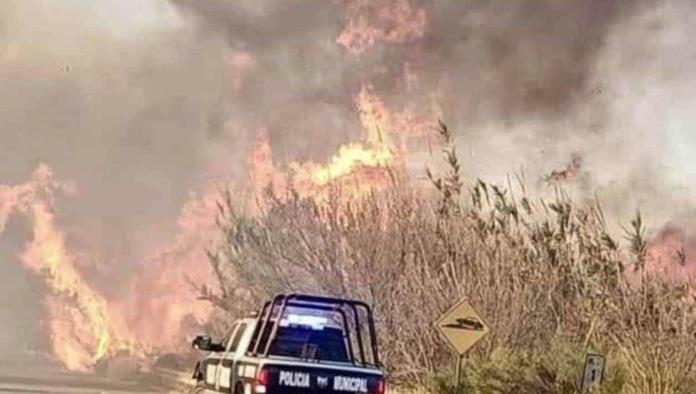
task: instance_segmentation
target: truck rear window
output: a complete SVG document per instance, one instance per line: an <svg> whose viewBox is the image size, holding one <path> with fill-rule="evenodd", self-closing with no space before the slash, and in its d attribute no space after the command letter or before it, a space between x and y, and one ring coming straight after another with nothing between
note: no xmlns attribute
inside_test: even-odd
<svg viewBox="0 0 696 394"><path fill-rule="evenodd" d="M321 361L346 362L350 361L347 350L343 330L332 326L318 327L290 324L288 325L280 325L269 350L269 355L289 357ZM259 351L263 353L273 325L269 324L264 331L260 343ZM254 349L256 340L252 340L249 349ZM258 325L254 337L258 337Z"/></svg>
<svg viewBox="0 0 696 394"><path fill-rule="evenodd" d="M291 326L287 327L279 327L278 333L271 346L269 353L272 355L312 359L323 361L345 362L349 362L342 330L330 327L325 327L322 329L317 329L300 326Z"/></svg>

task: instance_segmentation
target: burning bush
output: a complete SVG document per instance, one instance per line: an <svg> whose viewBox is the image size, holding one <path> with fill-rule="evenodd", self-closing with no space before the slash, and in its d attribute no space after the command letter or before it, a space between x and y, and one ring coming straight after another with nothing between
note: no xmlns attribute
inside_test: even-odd
<svg viewBox="0 0 696 394"><path fill-rule="evenodd" d="M216 292L204 287L203 296L234 315L276 292L295 291L324 293L366 299L374 305L381 334L381 347L391 376L394 381L428 383L430 375L452 363L449 352L431 324L458 297L466 296L487 319L494 331L473 351L467 380L473 392L573 392L578 389L576 377L564 372L559 342L580 354L592 348L608 353L616 374L607 387L615 392L648 393L685 393L694 384L696 335L696 300L690 283L677 286L644 271L647 246L639 214L627 231L628 248L609 233L600 204L577 204L559 189L553 201L528 197L523 186L503 188L477 179L465 192L449 130L440 124L448 170L441 178L429 173L434 189L424 191L405 178L396 178L390 187L353 200L333 199L318 201L293 194L284 200L268 195L269 204L263 214L250 216L238 211L229 192L220 207L220 227L227 241L209 257L221 288ZM642 271L641 281L626 280L625 271Z"/></svg>

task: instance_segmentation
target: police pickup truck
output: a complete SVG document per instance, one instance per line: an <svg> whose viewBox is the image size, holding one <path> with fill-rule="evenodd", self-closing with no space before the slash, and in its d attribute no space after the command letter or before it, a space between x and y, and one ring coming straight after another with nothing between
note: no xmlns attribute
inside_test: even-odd
<svg viewBox="0 0 696 394"><path fill-rule="evenodd" d="M237 320L222 341L214 342L210 336L198 336L193 340L193 347L209 353L195 365L193 376L197 383L192 393L277 394L311 393L316 394L330 393L335 394L359 393L364 394L384 394L386 390L384 377L379 360L375 325L371 309L366 303L353 300L298 294L276 295L272 301L266 302L255 316Z"/></svg>

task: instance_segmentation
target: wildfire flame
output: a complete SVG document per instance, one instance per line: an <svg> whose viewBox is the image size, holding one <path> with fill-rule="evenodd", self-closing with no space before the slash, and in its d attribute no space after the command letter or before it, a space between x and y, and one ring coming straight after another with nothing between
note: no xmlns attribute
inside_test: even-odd
<svg viewBox="0 0 696 394"><path fill-rule="evenodd" d="M34 172L31 182L13 187L0 185L0 231L10 214L16 211L27 215L32 221L33 239L29 242L20 258L25 266L42 278L48 290L45 300L51 334L51 340L54 353L69 369L87 371L98 359L122 349L133 350L134 342L129 333L117 328L111 317L106 300L85 281L75 266L75 257L68 251L64 234L57 227L52 206L53 193L60 189L67 191L73 190L54 181L51 170L43 164Z"/></svg>
<svg viewBox="0 0 696 394"><path fill-rule="evenodd" d="M696 236L693 234L673 225L666 225L649 242L646 257L646 271L657 274L675 282L679 282L692 278L696 278L696 263L693 259L694 254L696 254Z"/></svg>
<svg viewBox="0 0 696 394"><path fill-rule="evenodd" d="M379 41L391 43L403 43L417 39L424 34L426 22L426 15L425 10L413 6L409 0L350 0L344 2L344 10L346 21L344 29L335 41L346 48L354 54L358 55L375 45Z"/></svg>
<svg viewBox="0 0 696 394"><path fill-rule="evenodd" d="M371 190L382 188L388 184L390 179L390 171L401 168L405 163L405 156L414 159L410 151L410 144L424 144L431 128L435 124L440 111L434 106L425 112L417 113L409 108L398 111L391 110L375 91L371 84L364 84L354 99L356 112L361 124L364 137L361 142L352 142L342 145L326 164L319 164L311 161L301 162L289 162L287 171L277 167L274 162L269 140L265 131L261 132L255 149L249 158L251 181L255 195L260 197L269 185L277 196L282 196L289 185L302 197L312 197L320 201L326 197L328 188L335 186L341 188L341 193L348 198L361 195Z"/></svg>
<svg viewBox="0 0 696 394"><path fill-rule="evenodd" d="M312 168L310 176L314 183L320 186L326 185L335 179L352 173L358 166L377 167L388 167L394 161L394 155L390 150L382 145L373 148L369 148L359 143L350 143L340 147L338 152L331 160L329 164Z"/></svg>
<svg viewBox="0 0 696 394"><path fill-rule="evenodd" d="M263 200L262 195L269 186L276 195L282 197L289 186L302 197L310 197L320 200L324 199L331 187L338 186L345 197L361 195L370 190L385 186L389 180L389 171L399 166L401 158L405 153L405 145L395 146L391 132L403 122L415 120L409 112L397 113L390 111L382 100L374 92L372 86L365 84L355 99L356 108L365 136L363 142L353 142L342 145L326 164L319 164L311 161L301 162L289 162L287 172L275 165L267 134L262 131L255 149L249 157L251 180L257 200ZM418 127L425 128L430 118L419 119Z"/></svg>
<svg viewBox="0 0 696 394"><path fill-rule="evenodd" d="M218 233L216 225L217 212L217 188L212 188L205 193L191 196L182 209L178 222L178 235L173 242L156 249L145 261L140 271L129 285L122 298L114 302L118 314L126 319L129 327L138 334L139 339L161 351L174 351L193 334L199 324L206 321L212 309L209 304L195 301L199 295L193 284L199 285L210 282L206 250L215 244Z"/></svg>
<svg viewBox="0 0 696 394"><path fill-rule="evenodd" d="M28 182L17 185L0 185L0 234L12 214L22 214L29 218L32 226L32 238L19 258L25 267L42 279L47 290L45 296L46 317L53 353L71 370L87 371L99 360L125 349L135 355L153 350L174 351L191 332L186 330L187 321L195 324L206 321L213 308L204 303L196 303L197 291L187 282L210 283L206 252L221 234L216 226L217 204L217 186L213 183L200 194L195 194L183 205L177 225L178 235L171 243L160 245L144 258L142 267L116 298L108 299L85 279L80 270L78 254L71 253L66 235L60 228L53 201L55 195L77 193L71 185L55 181L49 166L40 165ZM383 99L369 83L364 83L353 99L363 136L359 141L347 142L323 163L308 161L275 162L267 131L258 123L251 127L260 129L256 146L248 157L251 195L261 210L267 189L282 199L290 189L302 196L322 201L335 191L345 198L354 198L389 184L393 174L408 165L422 166L418 156L427 151L422 146L429 143L430 129L440 115L436 102L397 109ZM334 42L350 55L359 56L379 44L397 44L410 43L424 36L428 22L427 13L412 0L341 0L344 25ZM696 276L696 264L687 258L696 252L696 240L674 231L662 233L649 247L649 269L670 271L674 261L681 265L679 274ZM223 56L225 81L233 93L241 95L254 86L247 78L263 69L263 58L257 59L253 46L236 45ZM19 46L12 45L0 50L0 57L11 73L32 75L66 73L52 64L47 66L35 65L21 59ZM406 92L428 97L419 84L417 64L403 64L403 86ZM574 160L568 167L551 173L549 180L564 181L581 176L581 161ZM250 126L240 121L240 128ZM221 166L230 164L221 160Z"/></svg>
<svg viewBox="0 0 696 394"><path fill-rule="evenodd" d="M187 282L204 283L209 282L205 250L213 243L218 232L215 224L217 188L211 187L192 197L183 207L178 225L179 234L171 244L161 246L144 258L142 268L116 299L108 299L85 279L80 269L78 254L71 253L67 239L55 214L54 195L75 193L74 187L55 181L49 166L40 165L28 182L13 186L0 184L0 234L11 214L25 214L31 221L33 235L20 257L22 264L43 280L47 290L45 294L46 317L53 353L71 370L87 371L100 359L124 350L136 355L151 350L174 350L189 333L183 327L189 318L195 322L205 321L212 308L194 302L197 294ZM417 114L408 108L398 111L389 108L369 84L364 84L353 100L364 136L360 141L345 143L324 163L294 161L276 165L266 133L261 132L257 145L249 157L252 192L256 198L270 185L278 197L291 187L302 196L322 200L338 188L344 197L351 198L389 184L393 170L401 166L412 142L434 123L435 113ZM424 34L426 19L425 11L412 5L410 0L349 0L343 2L345 26L335 42L353 54L359 55L378 43L403 43L417 39ZM228 83L234 92L245 90L245 78L257 69L254 53L236 50L225 54ZM406 64L403 75L410 91L417 82L416 73ZM0 55L11 60L12 52Z"/></svg>

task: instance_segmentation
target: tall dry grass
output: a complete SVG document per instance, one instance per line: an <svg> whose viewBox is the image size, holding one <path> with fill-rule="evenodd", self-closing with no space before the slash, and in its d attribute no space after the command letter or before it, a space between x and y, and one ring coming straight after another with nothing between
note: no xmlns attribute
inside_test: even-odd
<svg viewBox="0 0 696 394"><path fill-rule="evenodd" d="M621 240L610 234L600 204L575 203L559 189L551 200L528 197L522 182L515 186L502 187L478 180L468 185L462 180L450 130L440 124L446 170L440 175L427 172L433 187L426 191L413 187L409 179L396 177L392 187L357 200L345 201L337 197L321 203L292 194L286 199L268 195L269 206L263 215L251 216L237 210L232 195L228 192L220 203L220 229L227 236L223 247L210 253L211 264L219 280L219 289L201 288L202 296L235 316L277 292L300 291L361 298L373 304L378 322L381 349L392 382L454 393L448 382L453 356L433 327L433 321L460 297L467 297L492 326L492 333L471 352L466 375L467 393L578 393L578 380L585 351L599 350L609 356L609 370L603 390L608 393L696 393L696 302L691 284L674 285L644 272L647 249L644 226L638 214ZM627 281L627 270L638 270L640 280Z"/></svg>

